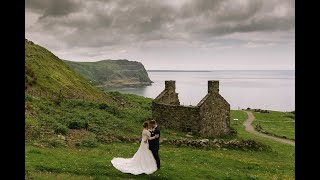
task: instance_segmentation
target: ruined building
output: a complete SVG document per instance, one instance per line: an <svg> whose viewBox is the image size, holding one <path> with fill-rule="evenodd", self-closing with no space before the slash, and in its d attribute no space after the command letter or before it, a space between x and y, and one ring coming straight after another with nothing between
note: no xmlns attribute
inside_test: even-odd
<svg viewBox="0 0 320 180"><path fill-rule="evenodd" d="M230 105L219 93L219 81L208 81L208 92L206 96L195 106L181 106L179 100L178 95L175 91L175 81L165 81L165 89L153 100L152 105L152 117L156 120L160 127L172 129L176 129L182 131L187 132L204 137L215 137L227 134L230 132Z"/></svg>

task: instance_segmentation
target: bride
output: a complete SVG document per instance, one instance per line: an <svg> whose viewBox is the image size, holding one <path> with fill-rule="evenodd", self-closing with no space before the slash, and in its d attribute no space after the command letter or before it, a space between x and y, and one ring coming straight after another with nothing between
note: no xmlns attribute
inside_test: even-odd
<svg viewBox="0 0 320 180"><path fill-rule="evenodd" d="M155 139L157 137L151 137L150 138L151 134L148 130L149 125L148 122L144 122L143 125L142 138L139 149L137 151L132 158L113 158L111 161L114 167L124 173L130 173L136 175L144 173L147 174L151 174L157 170L157 167L156 162L152 153L149 149L149 145L147 140Z"/></svg>

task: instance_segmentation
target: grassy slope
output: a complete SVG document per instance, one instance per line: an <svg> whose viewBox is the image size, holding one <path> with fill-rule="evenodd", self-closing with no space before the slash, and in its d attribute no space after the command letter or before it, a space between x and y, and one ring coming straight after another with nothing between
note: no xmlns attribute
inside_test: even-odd
<svg viewBox="0 0 320 180"><path fill-rule="evenodd" d="M241 111L231 111L231 118L239 118L239 125L231 124L233 128L237 130L240 138L245 139L252 139L263 142L272 147L272 151L255 152L249 151L216 149L210 150L204 150L185 147L177 147L165 144L161 144L160 154L162 162L162 169L151 175L141 175L137 176L121 173L111 166L110 160L114 157L132 157L139 145L138 143L112 143L102 144L95 148L67 148L63 147L49 148L39 147L27 142L26 147L26 162L27 176L31 176L37 179L88 179L92 178L99 179L192 179L288 179L294 179L294 147L289 145L283 144L267 139L261 137L257 137L244 131L243 122L246 118L246 114ZM170 132L162 133L162 138L171 138Z"/></svg>
<svg viewBox="0 0 320 180"><path fill-rule="evenodd" d="M64 61L82 75L89 80L95 85L107 85L112 86L116 85L145 84L150 84L151 80L150 80L146 71L144 67L141 63L133 61L123 60L101 60L103 61L91 62L82 62Z"/></svg>
<svg viewBox="0 0 320 180"><path fill-rule="evenodd" d="M124 108L91 101L86 101L73 99L69 99L62 101L58 104L57 104L50 100L42 99L37 99L27 95L26 98L26 129L27 133L26 136L27 140L37 139L40 140L41 133L45 130L51 132L59 132L59 129L65 129L66 134L69 130L69 126L76 126L73 124L78 124L80 128L74 127L77 129L86 127L84 124L88 124L86 129L96 135L98 140L114 138L129 135L139 137L141 129L141 124L151 116L150 106L140 106L139 103L147 104L151 105L151 99L135 97L135 101L130 101L134 95L127 95L116 94L115 97L123 99L131 104ZM121 127L122 131L117 127ZM144 101L150 102L148 104ZM35 132L40 132L36 134Z"/></svg>
<svg viewBox="0 0 320 180"><path fill-rule="evenodd" d="M270 111L270 114L253 112L254 116L255 116L255 120L253 123L254 127L258 122L260 124L265 131L273 133L279 136L285 136L290 139L295 139L295 118L294 120L295 115L289 112L284 112Z"/></svg>
<svg viewBox="0 0 320 180"><path fill-rule="evenodd" d="M62 90L63 95L70 97L83 97L86 99L92 99L103 102L111 103L115 103L111 97L111 96L98 89L90 84L87 80L77 73L51 52L41 46L37 45L30 41L26 40L25 47L25 58L26 74L26 90L28 93L32 89L40 90L44 93L46 92L50 93L53 92L57 93Z"/></svg>

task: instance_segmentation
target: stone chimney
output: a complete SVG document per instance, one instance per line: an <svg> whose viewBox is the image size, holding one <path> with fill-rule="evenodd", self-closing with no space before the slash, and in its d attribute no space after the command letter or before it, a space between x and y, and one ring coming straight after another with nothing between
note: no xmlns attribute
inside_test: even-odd
<svg viewBox="0 0 320 180"><path fill-rule="evenodd" d="M219 81L215 80L209 80L208 83L208 93L219 93Z"/></svg>
<svg viewBox="0 0 320 180"><path fill-rule="evenodd" d="M176 87L175 85L175 81L170 80L166 80L168 81L165 81L165 90L171 91L175 91Z"/></svg>

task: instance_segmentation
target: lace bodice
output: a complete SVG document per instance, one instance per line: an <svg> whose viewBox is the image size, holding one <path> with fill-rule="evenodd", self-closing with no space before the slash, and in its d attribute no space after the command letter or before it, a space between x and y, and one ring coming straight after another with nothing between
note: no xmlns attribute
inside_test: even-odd
<svg viewBox="0 0 320 180"><path fill-rule="evenodd" d="M142 133L142 141L148 140L146 139L151 136L151 133L147 130L143 130Z"/></svg>

